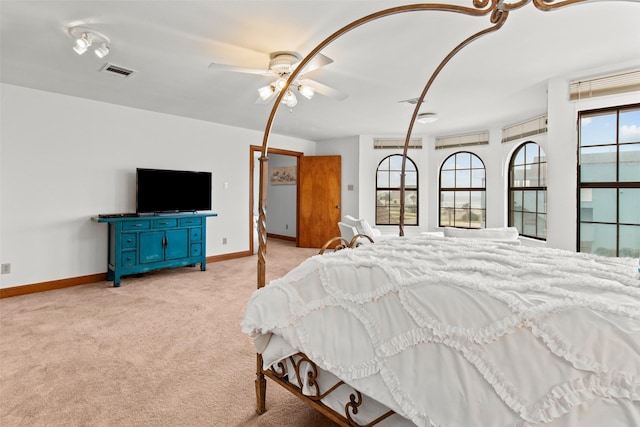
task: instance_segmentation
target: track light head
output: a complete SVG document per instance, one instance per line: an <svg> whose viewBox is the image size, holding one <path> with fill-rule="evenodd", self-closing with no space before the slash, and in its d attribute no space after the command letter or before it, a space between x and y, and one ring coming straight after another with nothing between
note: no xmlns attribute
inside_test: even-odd
<svg viewBox="0 0 640 427"><path fill-rule="evenodd" d="M100 32L83 27L72 27L67 30L70 36L75 39L75 43L73 49L78 55L83 55L94 42L100 43L99 47L95 49L95 53L99 58L103 58L108 55L110 50L109 45L110 41L108 37Z"/></svg>

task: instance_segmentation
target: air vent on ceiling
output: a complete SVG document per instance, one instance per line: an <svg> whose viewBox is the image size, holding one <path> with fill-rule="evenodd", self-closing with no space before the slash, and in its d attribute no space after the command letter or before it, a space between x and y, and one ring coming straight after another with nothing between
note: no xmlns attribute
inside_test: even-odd
<svg viewBox="0 0 640 427"><path fill-rule="evenodd" d="M118 66L108 63L104 65L100 71L106 73L122 77L127 78L132 75L135 71Z"/></svg>
<svg viewBox="0 0 640 427"><path fill-rule="evenodd" d="M489 143L489 130L477 132L457 135L436 137L435 144L435 149L453 148L480 145L485 145Z"/></svg>
<svg viewBox="0 0 640 427"><path fill-rule="evenodd" d="M373 149L404 149L405 142L405 138L374 138L373 143ZM422 149L422 138L412 138L409 142L409 149Z"/></svg>
<svg viewBox="0 0 640 427"><path fill-rule="evenodd" d="M502 142L504 143L523 138L534 135L545 133L547 132L547 116L544 115L502 128Z"/></svg>
<svg viewBox="0 0 640 427"><path fill-rule="evenodd" d="M640 91L640 69L635 70L631 70L614 74L600 76L582 80L569 82L570 100L575 100L586 99L601 96L619 94Z"/></svg>

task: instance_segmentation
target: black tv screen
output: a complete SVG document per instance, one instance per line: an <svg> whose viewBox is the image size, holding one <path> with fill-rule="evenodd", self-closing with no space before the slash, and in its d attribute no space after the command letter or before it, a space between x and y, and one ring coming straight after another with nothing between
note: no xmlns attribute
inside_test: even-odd
<svg viewBox="0 0 640 427"><path fill-rule="evenodd" d="M194 211L204 211L211 210L211 188L212 176L211 172L206 172L137 168L136 173L136 213L160 213Z"/></svg>

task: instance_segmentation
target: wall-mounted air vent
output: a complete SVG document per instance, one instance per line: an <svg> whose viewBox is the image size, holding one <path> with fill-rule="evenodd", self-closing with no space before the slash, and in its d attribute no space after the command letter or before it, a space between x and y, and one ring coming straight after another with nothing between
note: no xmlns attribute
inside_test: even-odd
<svg viewBox="0 0 640 427"><path fill-rule="evenodd" d="M405 138L374 138L373 143L373 149L398 149L403 150L405 143ZM417 138L409 140L409 149L422 149L422 138Z"/></svg>
<svg viewBox="0 0 640 427"><path fill-rule="evenodd" d="M465 134L448 136L436 137L435 144L435 149L453 148L481 145L485 145L489 143L489 130Z"/></svg>
<svg viewBox="0 0 640 427"><path fill-rule="evenodd" d="M532 119L505 127L502 130L502 142L504 143L538 134L547 133L547 116L543 115Z"/></svg>
<svg viewBox="0 0 640 427"><path fill-rule="evenodd" d="M569 87L569 92L570 100L575 100L586 99L601 96L619 94L640 91L640 69L635 70L631 70L614 74L606 75L570 82Z"/></svg>
<svg viewBox="0 0 640 427"><path fill-rule="evenodd" d="M104 65L100 71L109 74L122 77L127 78L132 75L135 71L118 66L111 64L108 63Z"/></svg>

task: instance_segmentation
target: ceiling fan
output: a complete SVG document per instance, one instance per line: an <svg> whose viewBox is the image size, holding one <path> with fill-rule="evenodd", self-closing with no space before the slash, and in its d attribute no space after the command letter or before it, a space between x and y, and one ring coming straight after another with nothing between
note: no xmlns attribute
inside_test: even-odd
<svg viewBox="0 0 640 427"><path fill-rule="evenodd" d="M209 65L209 69L254 74L272 77L276 79L268 85L258 89L259 97L255 103L266 103L275 97L284 87L291 73L295 70L302 58L298 52L284 51L270 53L270 60L267 69L257 69L225 64L213 63ZM333 60L321 54L317 54L305 67L303 71L292 83L281 101L292 109L297 103L297 98L294 93L294 89L305 98L310 99L317 93L338 100L344 100L348 95L338 90L304 77L303 75L333 62Z"/></svg>

